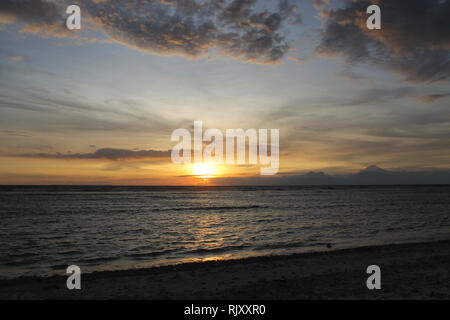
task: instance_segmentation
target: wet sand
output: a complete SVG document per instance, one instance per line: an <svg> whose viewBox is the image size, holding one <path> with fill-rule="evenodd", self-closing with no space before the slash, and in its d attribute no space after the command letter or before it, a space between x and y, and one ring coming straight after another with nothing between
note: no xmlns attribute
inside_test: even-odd
<svg viewBox="0 0 450 320"><path fill-rule="evenodd" d="M0 299L450 299L450 240L437 242L378 246L282 256L260 257L226 261L191 263L174 266L152 268L136 270L96 272L82 275L82 290L67 290L66 285L67 276L37 277L27 277L0 281ZM381 267L381 290L368 290L366 286L366 267L375 264Z"/></svg>

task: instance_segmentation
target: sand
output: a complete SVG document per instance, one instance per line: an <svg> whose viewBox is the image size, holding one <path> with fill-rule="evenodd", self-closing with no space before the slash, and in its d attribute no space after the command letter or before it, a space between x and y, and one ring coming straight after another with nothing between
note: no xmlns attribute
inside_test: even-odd
<svg viewBox="0 0 450 320"><path fill-rule="evenodd" d="M82 275L82 290L67 290L65 276L39 277L25 277L17 279L0 281L0 299L450 299L450 240L437 242L378 246L282 256L260 257L226 261L191 263L174 266L122 271L105 271ZM366 286L366 267L374 264L379 265L381 269L381 290L368 290Z"/></svg>

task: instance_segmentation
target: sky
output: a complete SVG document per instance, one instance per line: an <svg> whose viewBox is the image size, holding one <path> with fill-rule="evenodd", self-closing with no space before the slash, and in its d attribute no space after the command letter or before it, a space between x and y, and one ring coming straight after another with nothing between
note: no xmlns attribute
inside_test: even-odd
<svg viewBox="0 0 450 320"><path fill-rule="evenodd" d="M139 0L127 1L95 0L62 1L44 0L9 0L0 2L0 184L81 184L160 185L225 184L228 178L246 183L259 174L260 165L217 165L212 169L173 164L170 157L171 133L178 128L192 129L195 120L201 120L205 129L280 128L280 166L277 181L312 171L338 175L350 174L375 164L383 169L417 171L444 170L450 168L450 19L450 1L440 0L307 1L219 0ZM65 26L66 7L71 4L80 5L82 29L69 31ZM366 26L366 7L376 3L381 9L381 30L369 30ZM207 179L201 170L209 172Z"/></svg>

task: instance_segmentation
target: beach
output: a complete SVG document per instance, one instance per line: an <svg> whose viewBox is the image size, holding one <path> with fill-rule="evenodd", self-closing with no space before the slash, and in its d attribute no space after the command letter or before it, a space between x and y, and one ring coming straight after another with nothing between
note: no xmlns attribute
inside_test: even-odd
<svg viewBox="0 0 450 320"><path fill-rule="evenodd" d="M81 275L81 290L68 290L66 286L67 276L29 277L0 281L0 299L190 299L379 299L450 299L450 240L426 243L398 244L325 251L278 256L261 257L222 261L212 261L151 268L119 271L103 271ZM381 268L381 290L368 290L366 286L366 267L376 264Z"/></svg>

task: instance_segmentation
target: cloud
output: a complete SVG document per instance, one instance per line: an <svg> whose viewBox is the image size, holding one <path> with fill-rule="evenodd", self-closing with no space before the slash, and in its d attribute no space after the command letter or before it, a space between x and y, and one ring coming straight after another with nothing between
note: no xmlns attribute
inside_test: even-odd
<svg viewBox="0 0 450 320"><path fill-rule="evenodd" d="M62 159L106 159L110 160L129 159L140 159L163 158L170 158L170 151L147 150L143 150L137 151L125 149L103 148L99 149L92 153L75 153L63 154L59 153L53 154L45 153L23 154L15 154L9 155L14 157L33 158Z"/></svg>
<svg viewBox="0 0 450 320"><path fill-rule="evenodd" d="M11 56L7 58L9 59L7 60L16 61L22 61L25 59L21 56Z"/></svg>
<svg viewBox="0 0 450 320"><path fill-rule="evenodd" d="M367 82L369 79L366 77L362 75L354 73L350 68L345 68L345 69L338 73L336 75L352 83L358 83Z"/></svg>
<svg viewBox="0 0 450 320"><path fill-rule="evenodd" d="M295 62L296 64L300 64L304 63L306 59L298 57L289 57L288 59Z"/></svg>
<svg viewBox="0 0 450 320"><path fill-rule="evenodd" d="M437 100L449 97L450 95L450 93L447 93L443 94L431 94L423 96L414 96L415 99L424 103L431 103L436 101Z"/></svg>
<svg viewBox="0 0 450 320"><path fill-rule="evenodd" d="M313 6L318 9L323 10L326 6L330 4L330 0L313 0L312 3Z"/></svg>
<svg viewBox="0 0 450 320"><path fill-rule="evenodd" d="M248 62L267 64L278 64L290 47L285 35L284 26L289 23L301 23L301 16L296 6L291 4L289 0L279 0L275 8L265 8L256 0L213 0L204 2L192 0L164 0L152 1L148 0L116 1L109 0L97 1L80 0L75 2L80 5L84 22L102 31L114 41L139 50L160 55L177 55L193 58L205 57L215 52ZM10 19L0 19L2 23L18 21L26 24L22 31L58 36L69 36L64 26L64 19L61 15L69 2L63 1L39 0L35 1L19 0L12 0L0 3L0 15Z"/></svg>
<svg viewBox="0 0 450 320"><path fill-rule="evenodd" d="M2 130L0 132L6 134L10 136L11 136L28 137L30 137L30 134L26 132L13 130Z"/></svg>
<svg viewBox="0 0 450 320"><path fill-rule="evenodd" d="M65 27L65 12L64 1L28 0L9 0L0 2L0 24L10 24L16 22L25 24L21 31L24 32L35 33L39 33L45 36L51 35L56 37L73 36Z"/></svg>
<svg viewBox="0 0 450 320"><path fill-rule="evenodd" d="M368 62L387 68L403 75L408 82L429 82L447 79L450 74L449 52L450 48L450 22L448 18L450 14L450 0L430 0L426 1L418 0L405 1L401 0L379 0L375 1L361 0L354 1L347 1L343 8L331 9L325 8L323 1L315 1L322 4L319 9L326 25L321 35L321 40L316 50L317 54L327 57L344 56L349 64L361 62ZM381 9L381 30L368 30L366 26L366 20L368 16L366 12L367 7L374 3L378 4Z"/></svg>
<svg viewBox="0 0 450 320"><path fill-rule="evenodd" d="M3 22L11 22L17 19L18 20L24 21L30 24L51 24L55 22L61 14L61 12L56 4L50 1L38 0L28 1L26 0L14 1L9 0L0 2L0 16L5 17L9 17L9 19L1 20Z"/></svg>

